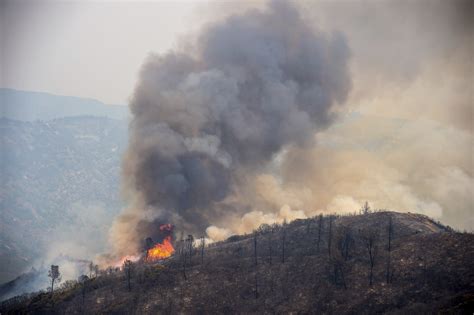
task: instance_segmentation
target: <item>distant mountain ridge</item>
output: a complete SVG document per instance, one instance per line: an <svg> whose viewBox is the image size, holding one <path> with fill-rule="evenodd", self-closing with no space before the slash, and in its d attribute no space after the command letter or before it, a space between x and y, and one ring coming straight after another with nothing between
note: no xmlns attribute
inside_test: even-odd
<svg viewBox="0 0 474 315"><path fill-rule="evenodd" d="M123 105L109 105L93 99L70 96L63 96L40 92L25 91L5 88L0 88L0 117L22 121L49 120L65 117L90 115L91 116L105 117L122 120L128 118L128 107Z"/></svg>

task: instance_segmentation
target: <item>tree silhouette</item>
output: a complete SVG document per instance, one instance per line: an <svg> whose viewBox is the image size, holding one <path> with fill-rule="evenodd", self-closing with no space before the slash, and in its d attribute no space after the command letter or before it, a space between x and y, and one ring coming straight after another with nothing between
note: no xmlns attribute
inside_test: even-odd
<svg viewBox="0 0 474 315"><path fill-rule="evenodd" d="M378 240L378 233L376 229L372 228L367 228L369 229L362 230L361 233L361 237L365 247L366 248L369 262L369 285L372 286L373 282L373 270L375 265L378 248L377 244Z"/></svg>
<svg viewBox="0 0 474 315"><path fill-rule="evenodd" d="M131 291L131 279L132 265L132 261L127 259L127 260L124 261L123 265L123 269L125 272L127 281L127 285L128 291Z"/></svg>
<svg viewBox="0 0 474 315"><path fill-rule="evenodd" d="M59 266L57 265L51 265L51 269L48 272L48 277L52 278L51 279L51 296L53 295L54 287L55 282L60 282L61 280L61 275L59 271Z"/></svg>
<svg viewBox="0 0 474 315"><path fill-rule="evenodd" d="M386 282L387 284L391 282L392 280L393 273L391 265L391 246L393 234L393 226L392 217L393 216L389 215L388 232L387 239L388 237L387 244L387 257L386 276Z"/></svg>
<svg viewBox="0 0 474 315"><path fill-rule="evenodd" d="M322 234L323 222L323 215L321 214L320 213L319 218L318 231L317 246L317 250L318 254L320 250L321 232Z"/></svg>

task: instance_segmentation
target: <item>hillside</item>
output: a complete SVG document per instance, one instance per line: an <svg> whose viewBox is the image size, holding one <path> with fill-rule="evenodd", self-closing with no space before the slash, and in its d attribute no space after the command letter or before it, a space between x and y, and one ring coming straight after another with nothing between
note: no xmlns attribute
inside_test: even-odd
<svg viewBox="0 0 474 315"><path fill-rule="evenodd" d="M69 282L51 296L47 293L37 293L5 301L0 307L2 313L106 313L165 314L188 313L195 314L232 313L273 313L364 314L385 313L396 314L419 313L471 313L474 309L474 235L456 232L422 215L381 211L362 215L327 216L295 221L282 226L262 226L255 234L230 237L227 241L212 244L203 250L198 246L189 253L178 241L176 255L161 264L134 263L131 270L131 287L128 291L126 272L110 270L83 283ZM370 285L370 257L373 262L373 284Z"/></svg>
<svg viewBox="0 0 474 315"><path fill-rule="evenodd" d="M54 242L67 242L71 239L77 243L86 237L95 241L87 246L100 251L105 227L120 210L121 204L119 193L120 160L127 141L127 122L103 117L81 116L42 121L26 122L0 118L0 145L2 149L2 158L0 196L0 283L11 280L25 270L29 270L34 263L40 264L45 258Z"/></svg>

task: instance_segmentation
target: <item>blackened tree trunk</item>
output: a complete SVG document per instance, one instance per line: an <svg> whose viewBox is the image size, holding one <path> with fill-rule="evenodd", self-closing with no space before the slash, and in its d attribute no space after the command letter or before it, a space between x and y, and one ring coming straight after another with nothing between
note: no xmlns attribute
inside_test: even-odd
<svg viewBox="0 0 474 315"><path fill-rule="evenodd" d="M329 220L328 237L328 255L331 256L332 239L332 216L329 216Z"/></svg>
<svg viewBox="0 0 474 315"><path fill-rule="evenodd" d="M127 281L127 285L128 291L131 291L131 275L132 263L129 259L125 260L123 264L123 268L125 272Z"/></svg>
<svg viewBox="0 0 474 315"><path fill-rule="evenodd" d="M389 216L388 233L388 237L387 252L388 250L387 257L386 276L386 282L387 284L391 283L392 278L391 261L391 245L393 234L393 227L392 218L393 217Z"/></svg>
<svg viewBox="0 0 474 315"><path fill-rule="evenodd" d="M362 238L366 248L369 260L369 285L372 286L373 282L373 269L374 269L377 252L377 243L378 235L377 230L373 229L367 229L369 230L362 231Z"/></svg>
<svg viewBox="0 0 474 315"><path fill-rule="evenodd" d="M317 246L317 250L318 254L320 250L320 245L322 229L323 225L323 216L324 215L320 214L319 219L318 231Z"/></svg>
<svg viewBox="0 0 474 315"><path fill-rule="evenodd" d="M51 265L51 269L48 271L48 275L51 279L51 297L53 296L54 288L54 284L57 280L58 282L60 281L60 277L61 275L59 271L59 266L57 265Z"/></svg>
<svg viewBox="0 0 474 315"><path fill-rule="evenodd" d="M272 226L269 236L269 264L272 265L272 250L273 234L273 230L274 230Z"/></svg>
<svg viewBox="0 0 474 315"><path fill-rule="evenodd" d="M201 264L203 264L204 250L205 244L205 240L204 236L202 236L201 241Z"/></svg>
<svg viewBox="0 0 474 315"><path fill-rule="evenodd" d="M285 250L286 234L286 228L287 227L283 226L283 230L282 233L283 231L282 240L282 263L285 263Z"/></svg>
<svg viewBox="0 0 474 315"><path fill-rule="evenodd" d="M257 254L257 231L255 231L254 234L254 263L256 267L258 263Z"/></svg>

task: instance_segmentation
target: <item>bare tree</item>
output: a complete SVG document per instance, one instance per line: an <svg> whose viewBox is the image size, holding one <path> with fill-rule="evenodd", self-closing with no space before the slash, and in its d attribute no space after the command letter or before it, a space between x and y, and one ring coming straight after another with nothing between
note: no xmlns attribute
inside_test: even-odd
<svg viewBox="0 0 474 315"><path fill-rule="evenodd" d="M347 290L346 275L347 271L348 273L349 264L348 262L350 250L353 246L353 242L352 234L350 228L345 226L341 226L335 230L334 235L335 250L330 257L330 262L332 266L332 270L333 274L332 277L336 285L341 285Z"/></svg>
<svg viewBox="0 0 474 315"><path fill-rule="evenodd" d="M98 265L94 265L94 269L95 277L98 277L99 273L99 266Z"/></svg>
<svg viewBox="0 0 474 315"><path fill-rule="evenodd" d="M124 261L123 265L123 269L125 272L127 281L127 285L128 291L131 291L131 279L132 265L132 261L127 259L127 260Z"/></svg>
<svg viewBox="0 0 474 315"><path fill-rule="evenodd" d="M329 220L328 235L328 255L331 256L332 238L332 227L333 223L332 216L329 216Z"/></svg>
<svg viewBox="0 0 474 315"><path fill-rule="evenodd" d="M201 264L203 264L204 253L205 243L205 238L203 235L201 238Z"/></svg>
<svg viewBox="0 0 474 315"><path fill-rule="evenodd" d="M366 201L360 210L360 213L364 215L369 214L371 211L371 209L368 202Z"/></svg>
<svg viewBox="0 0 474 315"><path fill-rule="evenodd" d="M320 249L321 233L322 233L323 223L323 214L320 214L319 217L318 231L317 246L317 251L319 254Z"/></svg>
<svg viewBox="0 0 474 315"><path fill-rule="evenodd" d="M378 248L377 244L378 240L378 233L376 229L368 228L370 229L362 230L361 233L361 237L367 251L368 256L369 260L369 285L371 286L373 283L373 270L375 265Z"/></svg>
<svg viewBox="0 0 474 315"><path fill-rule="evenodd" d="M254 231L254 263L256 267L258 263L257 254L257 231Z"/></svg>
<svg viewBox="0 0 474 315"><path fill-rule="evenodd" d="M51 279L51 297L53 294L54 290L54 286L55 282L60 282L61 280L61 275L59 271L59 266L57 265L51 265L51 269L48 272L48 277L52 278Z"/></svg>
<svg viewBox="0 0 474 315"><path fill-rule="evenodd" d="M391 266L391 246L393 234L393 226L392 217L390 214L389 216L388 230L387 251L387 257L386 276L386 282L387 284L391 283L393 275L393 272Z"/></svg>
<svg viewBox="0 0 474 315"><path fill-rule="evenodd" d="M337 248L341 257L346 261L349 259L350 252L352 247L353 247L354 241L351 230L349 227L345 226L341 226L336 232L336 242Z"/></svg>
<svg viewBox="0 0 474 315"><path fill-rule="evenodd" d="M269 264L272 265L272 249L273 237L274 227L272 226L270 230L269 237L269 242L268 240L269 248Z"/></svg>
<svg viewBox="0 0 474 315"><path fill-rule="evenodd" d="M336 253L330 258L330 262L333 268L333 278L334 282L337 286L341 284L344 288L345 289L347 289L346 278L345 273L346 275L346 267L347 263L342 256L338 253Z"/></svg>
<svg viewBox="0 0 474 315"><path fill-rule="evenodd" d="M191 259L193 254L194 244L194 239L193 235L188 235L188 236L186 240L186 249L188 252L189 260L190 265L191 263ZM186 258L186 255L185 256Z"/></svg>
<svg viewBox="0 0 474 315"><path fill-rule="evenodd" d="M286 233L286 220L285 220L282 227L282 263L285 263L285 251Z"/></svg>

